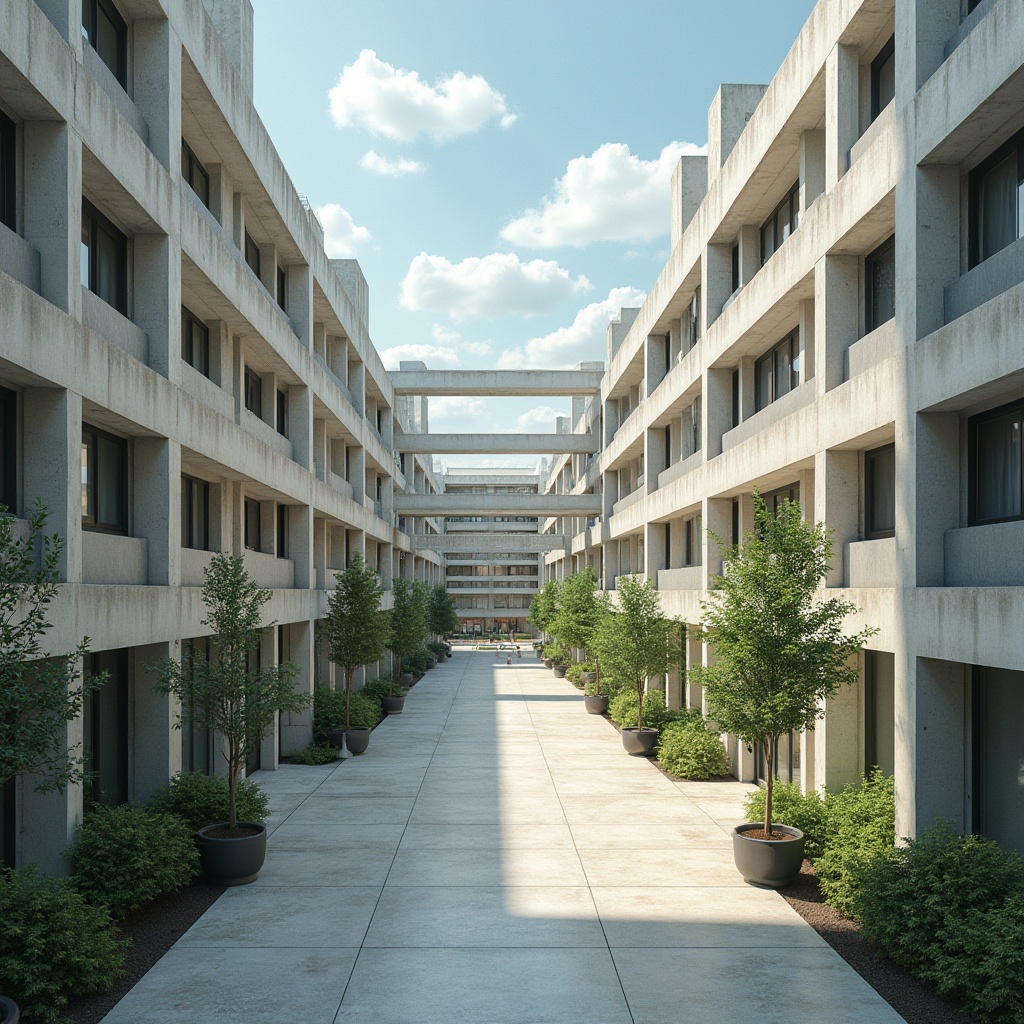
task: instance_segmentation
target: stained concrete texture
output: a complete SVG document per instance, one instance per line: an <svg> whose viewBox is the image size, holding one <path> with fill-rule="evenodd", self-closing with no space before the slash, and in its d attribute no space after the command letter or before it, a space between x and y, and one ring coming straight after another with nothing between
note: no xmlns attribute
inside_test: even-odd
<svg viewBox="0 0 1024 1024"><path fill-rule="evenodd" d="M746 885L734 869L728 830L742 818L742 797L751 787L734 782L672 783L647 760L628 757L608 722L585 713L579 692L528 656L510 666L491 652L458 652L412 689L403 715L386 720L374 733L367 753L329 767L287 766L255 776L269 794L273 811L266 866L255 884L227 891L105 1018L106 1024L175 1024L182 1019L253 1024L286 1020L315 1024L373 1021L377 1024L653 1024L726 1019L741 1005L758 1005L757 1018L767 1024L897 1024L902 1019L775 894Z"/></svg>

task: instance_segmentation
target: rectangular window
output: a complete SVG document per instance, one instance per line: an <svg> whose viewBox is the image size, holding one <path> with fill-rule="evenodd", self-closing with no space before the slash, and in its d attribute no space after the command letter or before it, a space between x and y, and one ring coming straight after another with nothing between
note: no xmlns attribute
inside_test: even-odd
<svg viewBox="0 0 1024 1024"><path fill-rule="evenodd" d="M969 177L970 206L969 211L970 263L972 267L1000 251L1021 236L1024 217L1024 205L1021 201L1021 191L1024 186L1024 131L1016 135L974 170Z"/></svg>
<svg viewBox="0 0 1024 1024"><path fill-rule="evenodd" d="M82 0L82 36L95 50L122 87L127 90L127 45L128 31L127 24L111 0Z"/></svg>
<svg viewBox="0 0 1024 1024"><path fill-rule="evenodd" d="M895 237L891 236L865 258L866 310L866 332L871 332L895 316Z"/></svg>
<svg viewBox="0 0 1024 1024"><path fill-rule="evenodd" d="M702 514L686 520L684 524L686 566L698 566L702 564Z"/></svg>
<svg viewBox="0 0 1024 1024"><path fill-rule="evenodd" d="M17 231L16 214L16 130L14 122L0 111L0 221L13 231Z"/></svg>
<svg viewBox="0 0 1024 1024"><path fill-rule="evenodd" d="M276 272L277 303L282 311L286 311L286 272L282 267L278 266Z"/></svg>
<svg viewBox="0 0 1024 1024"><path fill-rule="evenodd" d="M691 348L697 344L701 333L701 300L700 287L698 286L695 290L691 300L690 309L690 346Z"/></svg>
<svg viewBox="0 0 1024 1024"><path fill-rule="evenodd" d="M86 789L94 801L109 805L118 805L128 801L129 692L128 649L122 649L86 654L84 667L87 675L94 677L106 673L106 680L83 701L83 754L87 776Z"/></svg>
<svg viewBox="0 0 1024 1024"><path fill-rule="evenodd" d="M1022 498L1022 456L1021 433L1024 414L1024 399L971 418L968 422L969 448L969 521L971 525L1017 520L1024 518L1024 502Z"/></svg>
<svg viewBox="0 0 1024 1024"><path fill-rule="evenodd" d="M81 283L122 314L127 316L127 237L121 232L87 200L83 199L82 208L81 253Z"/></svg>
<svg viewBox="0 0 1024 1024"><path fill-rule="evenodd" d="M798 228L800 216L799 201L799 179L791 188L760 229L761 255L761 264L765 264L791 234Z"/></svg>
<svg viewBox="0 0 1024 1024"><path fill-rule="evenodd" d="M202 550L209 550L209 483L182 474L181 481L181 547Z"/></svg>
<svg viewBox="0 0 1024 1024"><path fill-rule="evenodd" d="M182 323L181 356L183 360L205 376L210 377L209 362L209 330L205 323L187 308L182 305Z"/></svg>
<svg viewBox="0 0 1024 1024"><path fill-rule="evenodd" d="M732 386L732 427L738 426L740 422L740 372L738 368L732 371L732 376L731 380Z"/></svg>
<svg viewBox="0 0 1024 1024"><path fill-rule="evenodd" d="M258 244L246 230L244 237L244 257L246 262L256 275L257 277L261 277L261 269L260 250Z"/></svg>
<svg viewBox="0 0 1024 1024"><path fill-rule="evenodd" d="M887 42L871 64L871 120L876 119L895 97L895 51L894 47L895 37L893 36Z"/></svg>
<svg viewBox="0 0 1024 1024"><path fill-rule="evenodd" d="M16 483L17 479L16 416L16 392L0 387L0 503L10 514L16 514L17 504Z"/></svg>
<svg viewBox="0 0 1024 1024"><path fill-rule="evenodd" d="M81 455L81 508L83 529L128 534L128 446L126 440L83 423Z"/></svg>
<svg viewBox="0 0 1024 1024"><path fill-rule="evenodd" d="M257 552L261 550L261 505L257 499L246 498L244 502L244 547Z"/></svg>
<svg viewBox="0 0 1024 1024"><path fill-rule="evenodd" d="M799 383L800 356L799 351L799 332L795 331L777 344L755 363L755 378L756 406L759 411L796 388Z"/></svg>
<svg viewBox="0 0 1024 1024"><path fill-rule="evenodd" d="M200 725L196 724L186 715L182 720L181 728L182 744L182 770L190 772L199 772L209 775L215 763L212 735ZM194 663L209 662L211 651L209 637L202 637L182 640L182 666L185 671Z"/></svg>
<svg viewBox="0 0 1024 1024"><path fill-rule="evenodd" d="M258 417L262 417L262 380L258 373L246 366L245 371L245 408Z"/></svg>
<svg viewBox="0 0 1024 1024"><path fill-rule="evenodd" d="M672 429L671 425L666 425L664 433L664 446L665 452L664 465L664 469L668 469L672 463Z"/></svg>
<svg viewBox="0 0 1024 1024"><path fill-rule="evenodd" d="M181 173L185 181L206 207L210 208L210 184L209 175L205 168L183 138L181 148Z"/></svg>
<svg viewBox="0 0 1024 1024"><path fill-rule="evenodd" d="M279 504L277 508L276 535L276 554L278 558L287 558L288 509L287 505Z"/></svg>
<svg viewBox="0 0 1024 1024"><path fill-rule="evenodd" d="M732 293L736 292L740 286L740 256L739 243L733 245L731 254L732 270Z"/></svg>
<svg viewBox="0 0 1024 1024"><path fill-rule="evenodd" d="M702 400L699 395L694 401L689 408L689 427L691 446L691 452L695 453L701 450L702 444Z"/></svg>
<svg viewBox="0 0 1024 1024"><path fill-rule="evenodd" d="M287 436L288 432L287 425L287 394L279 389L276 394L276 426L277 432L283 436Z"/></svg>
<svg viewBox="0 0 1024 1024"><path fill-rule="evenodd" d="M865 522L867 539L876 539L895 536L895 445L891 444L865 453L865 501L866 509Z"/></svg>

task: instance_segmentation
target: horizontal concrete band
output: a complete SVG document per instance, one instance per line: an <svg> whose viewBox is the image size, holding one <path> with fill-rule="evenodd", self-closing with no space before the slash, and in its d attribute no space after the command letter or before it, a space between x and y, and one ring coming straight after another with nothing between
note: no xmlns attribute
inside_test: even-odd
<svg viewBox="0 0 1024 1024"><path fill-rule="evenodd" d="M446 516L470 514L488 515L575 516L591 516L601 513L602 495L476 494L443 493L439 494L396 494L394 498L394 509L397 514L405 516Z"/></svg>
<svg viewBox="0 0 1024 1024"><path fill-rule="evenodd" d="M567 539L561 534L539 534L505 535L468 534L414 535L412 539L413 550L417 552L426 550L448 554L457 559L460 552L471 552L503 554L509 553L538 554L551 551L563 551Z"/></svg>
<svg viewBox="0 0 1024 1024"><path fill-rule="evenodd" d="M390 373L395 395L440 396L466 395L473 396L563 396L596 394L600 387L604 370L397 370Z"/></svg>
<svg viewBox="0 0 1024 1024"><path fill-rule="evenodd" d="M578 434L534 434L512 433L489 434L447 433L403 433L396 438L396 445L398 452L420 454L591 454L598 450L598 437L592 433Z"/></svg>

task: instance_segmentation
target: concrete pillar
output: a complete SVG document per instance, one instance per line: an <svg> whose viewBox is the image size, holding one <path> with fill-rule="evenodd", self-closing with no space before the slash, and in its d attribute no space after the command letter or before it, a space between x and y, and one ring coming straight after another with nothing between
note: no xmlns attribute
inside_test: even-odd
<svg viewBox="0 0 1024 1024"><path fill-rule="evenodd" d="M315 463L314 454L316 450L314 438L314 409L312 388L301 385L287 387L288 422L288 437L291 442L293 460L306 469L313 469Z"/></svg>
<svg viewBox="0 0 1024 1024"><path fill-rule="evenodd" d="M365 410L365 364L357 360L348 362L348 389L352 398L353 407L361 416Z"/></svg>
<svg viewBox="0 0 1024 1024"><path fill-rule="evenodd" d="M162 438L141 437L133 442L134 486L132 490L133 536L147 538L148 584L159 586L176 586L180 580L181 526L181 450L178 442Z"/></svg>
<svg viewBox="0 0 1024 1024"><path fill-rule="evenodd" d="M301 589L312 589L316 587L314 535L314 520L313 509L307 505L293 505L288 508L287 539L288 558L294 562L294 587Z"/></svg>
<svg viewBox="0 0 1024 1024"><path fill-rule="evenodd" d="M742 225L738 236L741 286L746 284L754 277L761 267L760 248L760 233L758 225Z"/></svg>
<svg viewBox="0 0 1024 1024"><path fill-rule="evenodd" d="M82 0L37 0L38 5L66 42L68 42L79 60L81 59L83 40L81 31L82 19Z"/></svg>
<svg viewBox="0 0 1024 1024"><path fill-rule="evenodd" d="M815 304L814 299L800 301L799 343L800 347L800 368L799 381L801 385L813 379L815 375Z"/></svg>
<svg viewBox="0 0 1024 1024"><path fill-rule="evenodd" d="M365 494L366 478L366 459L365 450L359 446L351 446L348 451L348 481L353 487L353 499L356 503L361 505Z"/></svg>
<svg viewBox="0 0 1024 1024"><path fill-rule="evenodd" d="M914 169L914 190L897 188L896 231L896 295L897 313L901 323L906 323L901 308L902 302L915 302L913 331L907 341L924 338L944 325L944 287L960 276L961 198L961 174L958 166L928 165Z"/></svg>
<svg viewBox="0 0 1024 1024"><path fill-rule="evenodd" d="M823 394L841 384L845 377L845 352L859 337L860 312L859 281L859 258L854 256L833 256L825 255L815 266L814 338L815 350L814 364L818 393Z"/></svg>
<svg viewBox="0 0 1024 1024"><path fill-rule="evenodd" d="M228 237L235 238L235 227L233 221L233 185L230 174L224 165L217 163L205 165L210 181L210 211L221 225Z"/></svg>
<svg viewBox="0 0 1024 1024"><path fill-rule="evenodd" d="M321 480L327 480L327 472L329 467L333 472L337 472L331 464L329 457L329 451L332 446L331 441L327 436L326 421L320 418L314 418L312 425L312 468L317 478Z"/></svg>
<svg viewBox="0 0 1024 1024"><path fill-rule="evenodd" d="M313 566L312 581L317 589L327 589L329 585L327 578L329 563L329 528L326 520L322 518L313 518Z"/></svg>
<svg viewBox="0 0 1024 1024"><path fill-rule="evenodd" d="M260 769L276 772L279 766L280 750L280 715L277 715L260 742ZM260 659L262 667L269 668L280 664L282 660L278 645L278 633L279 627L275 625L263 631L260 647Z"/></svg>
<svg viewBox="0 0 1024 1024"><path fill-rule="evenodd" d="M897 445L896 481L907 478L901 474L913 474L915 501L915 522L912 528L915 545L916 578L907 582L918 587L938 587L944 584L944 533L960 526L960 507L956 497L960 489L960 420L957 413L918 413L916 418L914 467L908 466L911 456L902 445ZM901 519L899 497L903 492L902 488L897 489L897 536L908 536L900 529Z"/></svg>
<svg viewBox="0 0 1024 1024"><path fill-rule="evenodd" d="M857 783L862 764L862 742L863 734L861 685L859 681L849 686L842 687L824 702L825 717L816 722L813 732L814 786L820 790L835 791L848 784L853 785Z"/></svg>
<svg viewBox="0 0 1024 1024"><path fill-rule="evenodd" d="M180 176L181 129L181 44L167 19L136 18L131 25L133 60L132 86L134 103L148 128L148 147L169 173L174 182Z"/></svg>
<svg viewBox="0 0 1024 1024"><path fill-rule="evenodd" d="M245 550L244 519L244 489L241 481L229 481L225 486L225 490L230 492L230 507L226 511L225 518L230 520L231 553L235 557L244 557Z"/></svg>
<svg viewBox="0 0 1024 1024"><path fill-rule="evenodd" d="M817 197L824 192L826 181L826 133L822 131L805 131L800 136L800 208L802 213L808 209Z"/></svg>
<svg viewBox="0 0 1024 1024"><path fill-rule="evenodd" d="M649 522L644 525L643 532L643 551L644 555L643 564L639 565L638 569L643 572L656 588L658 584L658 571L666 567L666 523L660 522Z"/></svg>
<svg viewBox="0 0 1024 1024"><path fill-rule="evenodd" d="M724 304L732 293L732 244L709 244L705 251L705 257L702 263L702 290L703 300L701 314L703 321L701 335L703 336L721 313Z"/></svg>
<svg viewBox="0 0 1024 1024"><path fill-rule="evenodd" d="M209 331L209 361L210 379L231 395L233 383L233 370L232 363L233 357L231 336L228 326L224 321L205 321Z"/></svg>
<svg viewBox="0 0 1024 1024"><path fill-rule="evenodd" d="M260 254L260 280L272 298L275 304L277 303L277 284L278 252L276 244L272 242L258 243Z"/></svg>
<svg viewBox="0 0 1024 1024"><path fill-rule="evenodd" d="M705 370L702 390L703 398L701 411L703 448L705 452L705 462L722 453L722 436L732 427L732 368L709 368Z"/></svg>
<svg viewBox="0 0 1024 1024"><path fill-rule="evenodd" d="M305 264L293 264L286 268L286 310L298 338L304 347L311 348L313 344L313 275L310 267Z"/></svg>
<svg viewBox="0 0 1024 1024"><path fill-rule="evenodd" d="M645 478L648 495L658 488L658 476L668 464L665 430L662 425L645 431Z"/></svg>
<svg viewBox="0 0 1024 1024"><path fill-rule="evenodd" d="M707 191L708 179L708 157L703 155L682 155L673 172L671 180L671 244L674 248L699 207Z"/></svg>
<svg viewBox="0 0 1024 1024"><path fill-rule="evenodd" d="M856 47L837 44L826 59L825 100L826 129L825 162L826 189L831 189L847 171L850 150L859 136L859 68L858 51Z"/></svg>
<svg viewBox="0 0 1024 1024"><path fill-rule="evenodd" d="M960 0L910 0L896 5L896 43L895 55L897 98L912 97L945 60L944 47L960 26L961 6Z"/></svg>
<svg viewBox="0 0 1024 1024"><path fill-rule="evenodd" d="M182 770L182 756L181 731L175 726L179 719L180 702L172 696L160 696L154 688L154 677L148 670L148 665L158 659L172 658L178 661L181 657L180 640L142 646L131 649L131 658L133 705L131 764L132 777L131 790L132 800L141 803L148 803L156 789L167 784L170 778Z"/></svg>
<svg viewBox="0 0 1024 1024"><path fill-rule="evenodd" d="M712 581L720 571L722 559L722 549L712 536L714 533L728 545L732 528L732 498L711 498L704 499L702 514L703 535L699 542L701 546L703 571L702 576L702 586L706 589L710 589Z"/></svg>
<svg viewBox="0 0 1024 1024"><path fill-rule="evenodd" d="M824 581L825 587L842 587L849 584L848 545L858 540L860 514L859 455L856 451L836 450L816 452L813 479L813 512L815 520L824 522L834 532L832 566Z"/></svg>

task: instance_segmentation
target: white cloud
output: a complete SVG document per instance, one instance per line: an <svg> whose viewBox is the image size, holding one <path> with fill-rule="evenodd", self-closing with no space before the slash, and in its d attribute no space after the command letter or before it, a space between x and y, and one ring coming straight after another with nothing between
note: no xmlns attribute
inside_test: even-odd
<svg viewBox="0 0 1024 1024"><path fill-rule="evenodd" d="M465 419L469 417L482 417L486 411L486 402L481 398L462 396L448 396L428 399L428 416L432 429L436 421L460 421L464 424Z"/></svg>
<svg viewBox="0 0 1024 1024"><path fill-rule="evenodd" d="M401 157L395 160L389 159L378 154L372 148L360 159L360 165L366 170L379 175L397 177L423 173L426 169L425 165L418 161Z"/></svg>
<svg viewBox="0 0 1024 1024"><path fill-rule="evenodd" d="M507 369L532 368L568 368L583 360L604 360L606 356L606 339L608 323L617 317L621 308L639 307L645 299L645 293L631 287L613 288L605 300L587 305L578 312L572 324L526 342L524 346L504 351L499 357L498 368Z"/></svg>
<svg viewBox="0 0 1024 1024"><path fill-rule="evenodd" d="M562 246L583 246L595 241L645 242L667 233L669 229L670 203L669 185L672 172L681 155L703 153L707 149L687 142L672 142L663 149L657 159L646 161L631 153L626 143L605 143L591 155L574 158L568 164L565 174L554 183L553 193L543 198L539 208L532 208L503 227L501 236L512 244L532 248L550 248Z"/></svg>
<svg viewBox="0 0 1024 1024"><path fill-rule="evenodd" d="M516 420L516 424L513 432L534 433L548 433L553 432L556 417L563 414L548 406L536 406L519 415Z"/></svg>
<svg viewBox="0 0 1024 1024"><path fill-rule="evenodd" d="M359 125L374 134L401 141L410 141L424 134L439 143L463 134L477 132L495 118L504 129L514 123L517 116L509 112L504 96L491 87L483 77L458 71L439 79L432 85L422 81L416 71L397 68L379 59L373 50L364 49L353 64L345 66L336 85L329 92L330 112L337 127Z"/></svg>
<svg viewBox="0 0 1024 1024"><path fill-rule="evenodd" d="M428 363L441 364L448 367L454 367L459 365L459 355L455 350L449 347L424 344L404 344L385 349L381 353L381 357L386 369L398 369L400 360L418 360Z"/></svg>
<svg viewBox="0 0 1024 1024"><path fill-rule="evenodd" d="M355 256L359 247L370 241L371 235L366 227L356 225L352 217L346 210L336 203L329 203L316 209L316 213L324 227L325 239L325 250L329 258L351 258Z"/></svg>
<svg viewBox="0 0 1024 1024"><path fill-rule="evenodd" d="M492 346L487 342L468 342L463 346L471 355L482 356L486 356L491 354L492 350Z"/></svg>
<svg viewBox="0 0 1024 1024"><path fill-rule="evenodd" d="M450 329L441 324L435 323L432 328L432 337L439 343L453 343L461 340L461 335L457 332Z"/></svg>
<svg viewBox="0 0 1024 1024"><path fill-rule="evenodd" d="M470 257L455 265L443 257L422 253L412 261L402 284L401 304L409 310L445 313L456 320L491 318L513 315L529 316L549 312L574 295L591 289L591 283L582 275L573 280L566 270L553 261L534 260L523 264L515 254L493 253L484 257Z"/></svg>

